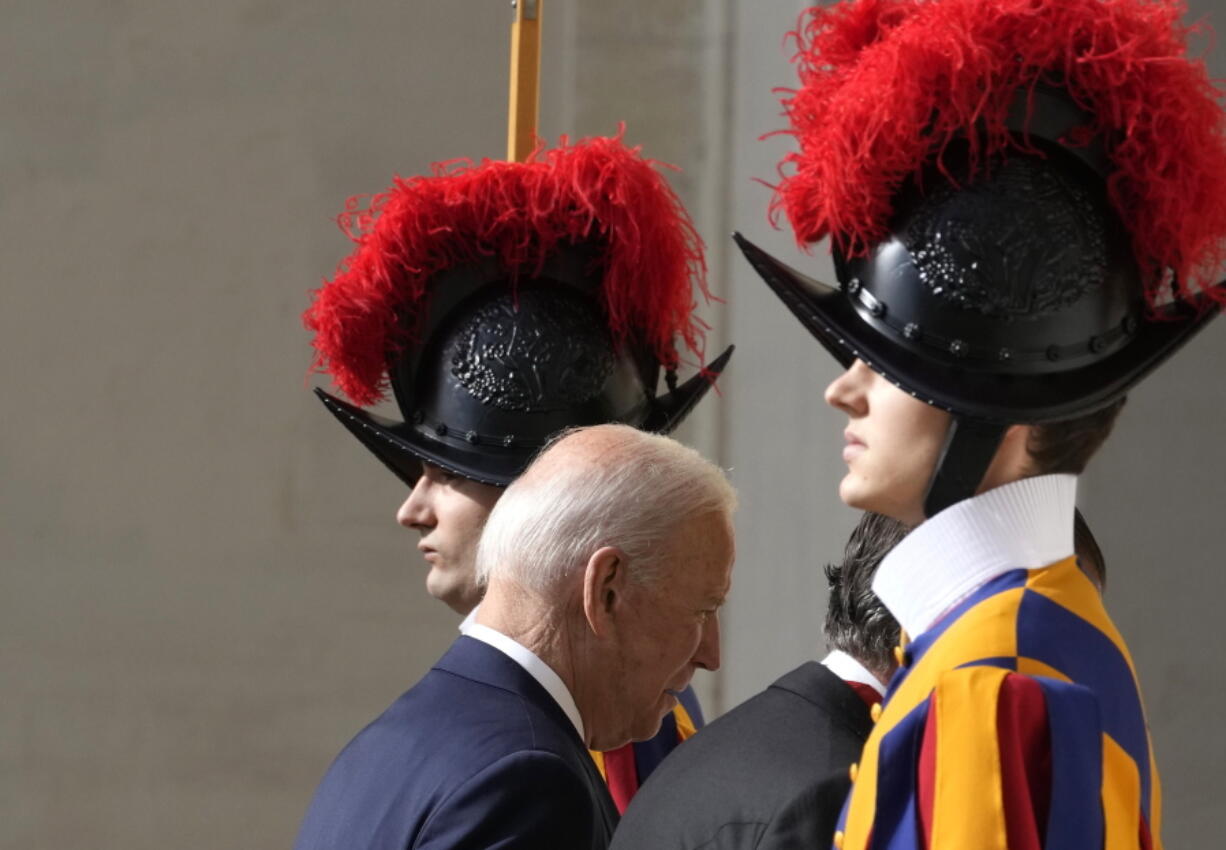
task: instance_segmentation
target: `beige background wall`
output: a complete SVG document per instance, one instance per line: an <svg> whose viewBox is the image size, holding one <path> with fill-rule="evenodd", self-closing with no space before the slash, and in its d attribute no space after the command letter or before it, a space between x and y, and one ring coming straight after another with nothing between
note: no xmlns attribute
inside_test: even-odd
<svg viewBox="0 0 1226 850"><path fill-rule="evenodd" d="M381 189L395 172L416 173L436 159L503 154L507 7L496 0L338 5L310 0L35 2L4 2L0 30L0 386L0 682L0 847L198 848L288 846L316 779L345 740L426 669L452 638L455 618L423 595L413 536L391 522L403 489L321 410L307 390L308 339L297 320L307 296L348 248L331 221L347 195ZM781 122L769 87L792 82L780 41L801 3L766 0L553 1L548 8L543 134L610 132L619 118L651 155L685 166L675 181L710 244L713 284L728 304L707 310L715 336L740 346L719 398L707 402L682 435L729 466L742 493L738 575L726 622L725 669L699 683L711 714L736 703L800 660L820 652L821 563L836 556L855 517L836 501L840 422L819 400L834 366L727 247L732 227L821 272L825 258L802 259L762 218L768 193L750 178L769 178L783 141L755 141ZM1144 682L1167 791L1168 846L1211 846L1226 739L1211 719L1226 697L1217 614L1225 589L1217 553L1222 502L1225 331L1215 326L1134 396L1116 437L1084 485L1081 498L1110 558L1112 607L1132 646Z"/></svg>

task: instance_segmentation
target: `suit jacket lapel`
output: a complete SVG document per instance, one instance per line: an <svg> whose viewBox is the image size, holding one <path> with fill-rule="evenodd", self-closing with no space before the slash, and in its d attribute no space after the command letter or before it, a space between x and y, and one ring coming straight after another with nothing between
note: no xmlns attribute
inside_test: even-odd
<svg viewBox="0 0 1226 850"><path fill-rule="evenodd" d="M433 667L516 693L543 711L562 729L573 744L593 798L599 801L601 810L599 814L610 836L616 826L619 815L605 783L587 749L570 719L544 687L515 661L490 645L462 635Z"/></svg>
<svg viewBox="0 0 1226 850"><path fill-rule="evenodd" d="M550 716L578 748L583 749L583 743L573 723L545 688L522 667L502 652L487 644L467 636L460 636L434 667L438 669L458 675L518 694Z"/></svg>

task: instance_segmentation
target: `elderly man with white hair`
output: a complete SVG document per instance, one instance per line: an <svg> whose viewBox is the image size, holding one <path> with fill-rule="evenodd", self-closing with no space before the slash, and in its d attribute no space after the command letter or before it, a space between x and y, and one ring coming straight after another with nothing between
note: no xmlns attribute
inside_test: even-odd
<svg viewBox="0 0 1226 850"><path fill-rule="evenodd" d="M618 812L587 750L607 750L653 736L697 668L716 670L720 661L718 612L729 590L734 551L731 517L736 496L720 469L676 441L620 425L603 425L569 432L553 442L507 490L492 511L479 544L476 567L489 586L476 620L421 680L351 742L334 763L320 787L305 827L331 834L333 847L440 848L606 848L616 823Z"/></svg>

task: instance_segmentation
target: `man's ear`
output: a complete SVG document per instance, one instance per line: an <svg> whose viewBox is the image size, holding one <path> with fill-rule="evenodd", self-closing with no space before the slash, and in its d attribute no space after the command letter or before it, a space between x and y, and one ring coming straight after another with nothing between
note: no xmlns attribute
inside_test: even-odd
<svg viewBox="0 0 1226 850"><path fill-rule="evenodd" d="M1030 438L1034 425L1014 424L1007 429L1002 443L1010 453L1013 467L1019 477L1032 474L1033 464L1029 449Z"/></svg>
<svg viewBox="0 0 1226 850"><path fill-rule="evenodd" d="M988 469L977 491L981 493L987 490L1032 475L1032 462L1028 447L1032 425L1015 424L1008 427Z"/></svg>
<svg viewBox="0 0 1226 850"><path fill-rule="evenodd" d="M612 628L614 616L621 606L627 582L627 559L623 551L615 547L603 547L591 555L585 567L583 583L583 604L585 617L596 636L604 636Z"/></svg>

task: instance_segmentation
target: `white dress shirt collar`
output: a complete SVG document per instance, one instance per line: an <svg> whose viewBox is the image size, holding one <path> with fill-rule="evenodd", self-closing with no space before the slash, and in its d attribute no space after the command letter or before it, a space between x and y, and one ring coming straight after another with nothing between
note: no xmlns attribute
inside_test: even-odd
<svg viewBox="0 0 1226 850"><path fill-rule="evenodd" d="M1073 527L1077 478L1072 475L1060 474L1027 478L1006 484L951 506L915 528L882 560L872 588L908 634L914 637L929 629L940 617L988 581L1009 570L1040 568L1067 557L1074 552Z"/></svg>
<svg viewBox="0 0 1226 850"><path fill-rule="evenodd" d="M868 685L884 698L885 692L885 686L854 657L843 651L837 649L830 652L820 663L841 679L848 682L853 682Z"/></svg>
<svg viewBox="0 0 1226 850"><path fill-rule="evenodd" d="M482 642L500 651L520 666L547 691L573 724L581 740L585 740L583 722L573 697L559 675L534 653L513 639L492 628L466 619L461 628L462 633L469 637Z"/></svg>

